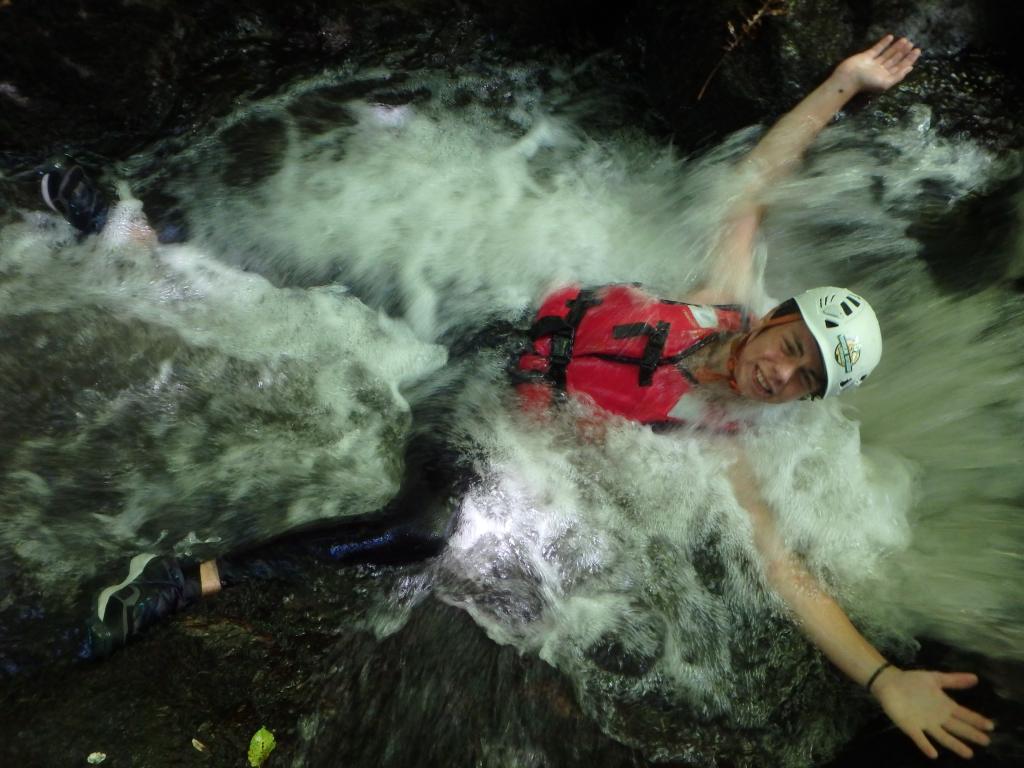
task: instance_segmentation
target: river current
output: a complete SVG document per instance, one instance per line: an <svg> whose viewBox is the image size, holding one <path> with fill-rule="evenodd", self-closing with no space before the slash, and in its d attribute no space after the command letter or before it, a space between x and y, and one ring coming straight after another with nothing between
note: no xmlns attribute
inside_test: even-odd
<svg viewBox="0 0 1024 768"><path fill-rule="evenodd" d="M850 688L803 639L764 580L748 522L725 481L726 452L702 432L659 433L615 419L597 424L582 406L571 406L539 426L518 410L504 373L504 350L480 346L450 362L451 350L489 324L523 323L546 290L564 283L640 282L663 296L680 298L699 281L721 215L737 187L732 165L756 140L758 129L745 130L699 156L686 157L617 119L608 98L579 89L575 72L539 66L485 73L336 71L293 85L278 96L241 107L198 135L166 140L109 171L121 199L102 235L81 239L59 218L32 210L0 232L0 291L3 419L0 547L10 603L34 598L65 609L82 596L70 589L142 550L217 556L307 525L367 515L386 506L402 482L404 444L414 432L436 432L458 455L470 487L451 501L450 547L430 565L415 597L381 594L380 637L396 632L416 600L437 599L466 611L493 641L539 656L570 678L583 708L605 732L657 759L685 758L699 764L740 759L717 739L722 730L758 733L745 748L769 749L780 765L799 765L847 739L868 705L849 705ZM826 130L797 175L773 188L759 254L765 307L817 283L846 285L871 298L883 328L886 355L870 382L840 402L801 403L738 414L752 424L737 437L754 461L784 536L876 645L904 659L921 635L994 657L1021 660L1024 619L1020 605L1024 331L1020 296L996 285L960 294L939 290L907 229L921 195L940 189L950 206L1018 172L1013 161L934 135L925 109L881 131L847 119ZM173 199L188 232L184 242L160 244L147 234L136 191L158 189ZM779 719L807 726L781 737ZM440 397L448 408L420 409Z"/></svg>

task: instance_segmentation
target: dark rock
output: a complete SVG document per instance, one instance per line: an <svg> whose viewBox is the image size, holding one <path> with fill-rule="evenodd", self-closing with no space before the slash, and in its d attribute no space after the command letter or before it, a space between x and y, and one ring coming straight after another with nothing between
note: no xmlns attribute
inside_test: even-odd
<svg viewBox="0 0 1024 768"><path fill-rule="evenodd" d="M180 6L155 0L115 7L95 0L78 0L72 5L48 0L0 6L0 102L0 159L5 166L20 167L66 149L120 159L157 137L183 132L232 109L240 98L265 96L300 75L349 61L402 66L452 67L483 55L531 56L541 49L578 58L609 50L621 58L623 79L640 85L656 111L642 118L651 128L675 134L681 146L693 148L753 122L768 120L789 108L844 55L860 48L888 29L912 34L927 52L908 85L875 101L871 115L890 120L910 103L923 101L934 107L937 128L948 134L967 134L998 148L1020 147L1023 127L1011 117L1022 112L1022 74L1008 29L1020 28L1020 6L981 0L934 0L924 3L831 0L681 3L647 0L617 6L582 0L509 4L479 0L454 7L431 0L356 3L351 0L308 0L283 6L268 0L247 4L244 14L231 4L215 0Z"/></svg>
<svg viewBox="0 0 1024 768"><path fill-rule="evenodd" d="M399 633L379 640L367 628L375 598L417 570L338 569L327 566L297 578L280 578L231 589L159 628L105 663L53 667L4 689L4 717L0 719L0 762L11 765L79 765L94 749L108 753L110 765L191 766L204 759L189 742L196 737L208 748L208 765L243 765L251 734L263 725L273 732L278 744L270 764L323 766L552 765L638 766L645 764L639 754L611 740L580 712L567 680L545 662L491 642L464 613L432 601L423 604Z"/></svg>
<svg viewBox="0 0 1024 768"><path fill-rule="evenodd" d="M222 173L222 180L227 187L242 188L252 187L279 171L283 163L283 150L286 144L286 129L283 123L273 118L258 118L247 120L232 126L220 134L220 139L224 143L228 159Z"/></svg>
<svg viewBox="0 0 1024 768"><path fill-rule="evenodd" d="M950 204L949 198L939 186L923 190L913 224L908 227L907 234L922 243L920 255L929 265L934 276L946 292L972 292L1003 279L1010 269L1022 223L1019 203L1024 186L1024 177L1018 176Z"/></svg>
<svg viewBox="0 0 1024 768"><path fill-rule="evenodd" d="M450 68L541 58L605 56L607 80L593 82L595 89L631 94L630 114L605 112L594 122L629 119L691 151L754 122L767 122L788 109L839 60L889 31L906 32L927 50L914 75L899 89L849 110L864 124L892 124L917 102L932 107L932 123L942 135L970 138L997 151L1016 150L1024 144L1024 75L1017 50L1024 6L992 0L806 0L796 2L638 0L617 5L593 0L443 3L438 0L325 0L169 3L164 0L112 3L101 0L0 1L0 171L29 180L36 165L67 151L95 169L159 142L186 141L248 99L271 95L303 75L340 65ZM580 709L567 678L538 659L490 642L464 613L430 602L420 607L404 630L381 641L370 633L373 580L415 576L415 569L394 572L309 570L300 584L284 581L235 589L168 625L104 665L53 668L4 686L0 755L10 765L73 765L97 747L113 755L110 764L191 765L199 756L187 742L193 734L209 746L212 765L241 764L250 735L264 723L278 735L281 764L305 751L310 765L408 765L414 753L421 764L642 765L640 754L606 737ZM1018 178L945 210L942 189L922 190L923 207L911 233L925 244L924 255L946 288L972 289L1004 275L1020 184ZM4 427L25 435L39 423L54 431L81 429L77 414L97 409L73 357L57 351L58 372L11 384L24 395L5 410ZM93 489L89 499L55 496L54 505L116 506L109 480L120 467L117 444L154 474L161 470L145 444L144 411L125 408L115 430L84 429L83 449L110 455L110 466L79 485ZM744 671L771 681L784 720L795 724L794 702L813 701L831 674L790 624L752 628L743 651L754 658L765 635L774 632L803 654L796 679L790 665ZM409 103L427 94L403 87L400 75L356 81L335 92L314 91L290 105L303 131L313 134L351 119L339 101L364 95L386 104ZM240 187L276 170L282 131L280 121L253 119L219 133L234 155L225 176ZM739 764L758 764L763 749L789 734L737 733L713 723L689 735L696 748ZM658 743L686 719L685 707L652 697L614 714L622 730ZM159 189L161 168L138 171L148 214L169 238L185 236L179 202ZM912 755L904 737L890 730L859 745L847 765L884 764L894 749ZM594 648L591 661L618 674L642 675L651 659L628 656L613 637ZM526 596L511 592L480 596L485 607L529 621L543 610ZM154 350L173 356L180 345L155 329L110 328L111 339L78 339L109 354L120 336L152 331ZM722 570L711 551L695 562L704 587L719 591ZM6 221L11 203L32 206L36 190L7 183L0 191ZM188 404L211 419L217 415L187 365L179 374L197 392ZM121 360L96 387L118 388L140 360ZM44 332L47 318L26 316L3 333ZM504 98L501 88L485 94L458 93L453 105ZM254 426L294 430L295 424L270 424L255 405L247 414ZM219 507L224 501L213 492L188 508ZM981 710L998 714L1000 699L987 690ZM244 498L250 509L275 506L279 498ZM48 455L41 449L28 463L45 475ZM245 385L251 374L241 365L224 373ZM762 15L747 35L741 28L763 8L780 12ZM28 605L28 594L16 593L5 607ZM24 425L18 422L44 408L53 411ZM731 23L739 34L729 51Z"/></svg>

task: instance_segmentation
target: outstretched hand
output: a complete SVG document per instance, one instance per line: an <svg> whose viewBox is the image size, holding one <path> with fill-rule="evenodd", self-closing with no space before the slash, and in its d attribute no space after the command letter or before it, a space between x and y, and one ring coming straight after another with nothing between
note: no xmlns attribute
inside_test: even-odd
<svg viewBox="0 0 1024 768"><path fill-rule="evenodd" d="M906 38L894 39L893 35L887 34L872 47L845 60L837 67L836 74L848 79L855 90L877 92L884 91L902 81L911 70L921 54L921 50L917 48Z"/></svg>
<svg viewBox="0 0 1024 768"><path fill-rule="evenodd" d="M995 725L982 715L956 703L943 689L962 689L974 686L977 682L977 676L967 673L945 673L925 671L905 671L894 667L886 670L872 687L886 714L904 733L908 735L926 756L936 759L938 752L928 737L966 759L974 754L964 741L983 746L990 744L988 733Z"/></svg>

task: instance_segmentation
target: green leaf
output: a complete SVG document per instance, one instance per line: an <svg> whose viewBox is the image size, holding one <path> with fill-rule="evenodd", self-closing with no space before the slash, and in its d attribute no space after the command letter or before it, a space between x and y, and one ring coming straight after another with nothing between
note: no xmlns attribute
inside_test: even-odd
<svg viewBox="0 0 1024 768"><path fill-rule="evenodd" d="M263 725L253 736L250 742L248 753L248 757L249 763L252 768L259 768L276 746L276 742L272 733Z"/></svg>

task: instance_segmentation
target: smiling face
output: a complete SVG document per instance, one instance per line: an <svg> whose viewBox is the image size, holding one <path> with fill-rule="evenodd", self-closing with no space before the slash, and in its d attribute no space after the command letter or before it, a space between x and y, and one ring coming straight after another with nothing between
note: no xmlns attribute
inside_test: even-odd
<svg viewBox="0 0 1024 768"><path fill-rule="evenodd" d="M798 317L785 323L761 325L755 329L737 357L734 372L736 388L743 397L765 403L786 403L825 390L826 376L819 348L806 324Z"/></svg>

